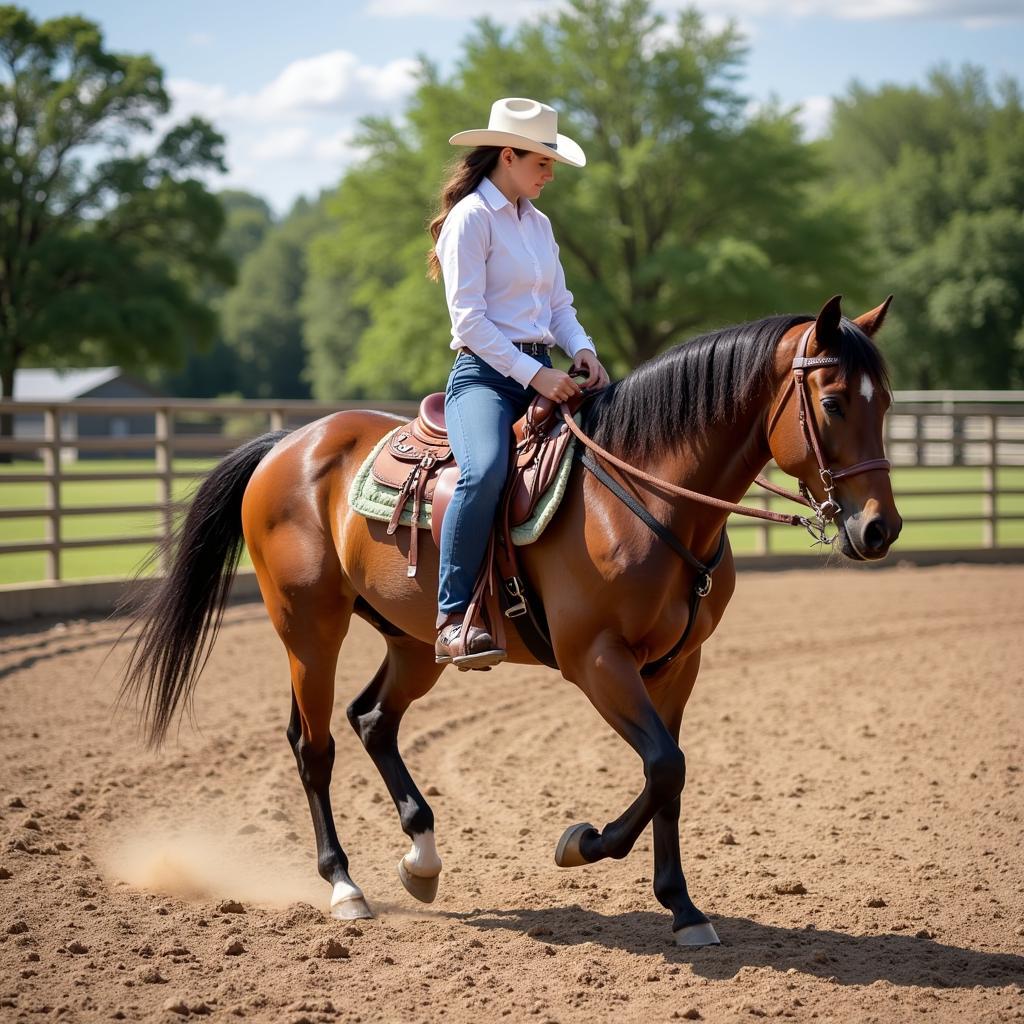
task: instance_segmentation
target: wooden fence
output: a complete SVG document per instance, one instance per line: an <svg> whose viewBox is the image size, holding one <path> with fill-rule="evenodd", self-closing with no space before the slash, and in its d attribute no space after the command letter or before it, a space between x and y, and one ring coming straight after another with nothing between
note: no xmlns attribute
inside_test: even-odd
<svg viewBox="0 0 1024 1024"><path fill-rule="evenodd" d="M68 403L0 401L0 416L36 417L39 436L0 437L0 455L41 460L41 468L27 469L16 462L0 467L0 484L45 484L47 500L39 507L0 507L0 524L20 517L46 520L45 539L14 542L0 534L0 556L30 552L45 552L47 579L61 580L61 553L78 548L100 548L159 543L172 526L174 481L202 476L205 470L181 467L183 458L219 457L246 438L268 429L292 428L341 409L371 407L408 416L416 409L410 402L339 402L328 404L299 401L195 401L171 400L84 400ZM886 424L887 452L896 467L979 466L982 487L901 489L897 497L916 496L939 498L981 497L981 512L932 514L905 516L905 523L981 523L983 547L1000 547L1000 525L1024 520L1024 513L1005 509L1005 498L1024 495L1024 488L1004 485L999 470L1024 466L1024 392L898 392ZM156 481L159 499L154 503L73 506L62 501L62 484L67 481L113 483L125 481ZM62 522L66 517L126 514L159 514L160 529L151 535L111 536L73 539L62 536ZM123 417L141 415L152 416L153 433L122 436L78 436L78 417ZM771 554L774 526L733 517L729 529L756 531L755 551ZM103 469L102 456L154 458L154 469ZM766 507L782 508L784 500L760 493L755 498ZM69 461L90 459L87 470L64 471Z"/></svg>

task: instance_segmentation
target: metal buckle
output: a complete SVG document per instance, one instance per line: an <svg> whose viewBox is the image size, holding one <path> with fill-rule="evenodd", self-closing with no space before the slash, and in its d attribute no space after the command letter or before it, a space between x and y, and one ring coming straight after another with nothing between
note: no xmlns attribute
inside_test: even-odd
<svg viewBox="0 0 1024 1024"><path fill-rule="evenodd" d="M526 614L528 609L525 602L525 598L523 593L521 580L518 577L514 576L505 580L504 583L506 590L517 602L509 606L504 613L507 618L515 618Z"/></svg>
<svg viewBox="0 0 1024 1024"><path fill-rule="evenodd" d="M704 598L711 592L713 584L713 580L710 573L705 573L701 581L695 584L695 592L699 597Z"/></svg>

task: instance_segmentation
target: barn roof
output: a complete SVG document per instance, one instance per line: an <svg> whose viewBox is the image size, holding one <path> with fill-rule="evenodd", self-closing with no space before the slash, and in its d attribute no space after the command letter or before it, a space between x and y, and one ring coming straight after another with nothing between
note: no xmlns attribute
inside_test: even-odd
<svg viewBox="0 0 1024 1024"><path fill-rule="evenodd" d="M140 393L152 393L148 387L130 377L118 366L83 369L68 369L36 368L20 369L15 372L14 387L14 399L25 401L68 401L89 396L94 390L122 376L139 389Z"/></svg>

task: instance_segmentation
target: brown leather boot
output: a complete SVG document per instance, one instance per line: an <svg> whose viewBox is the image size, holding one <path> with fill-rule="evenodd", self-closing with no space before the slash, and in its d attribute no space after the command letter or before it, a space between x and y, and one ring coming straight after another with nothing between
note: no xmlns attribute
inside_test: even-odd
<svg viewBox="0 0 1024 1024"><path fill-rule="evenodd" d="M463 622L461 618L455 618L442 625L435 643L435 661L439 664L453 663L460 671L472 669L487 670L505 660L507 654L505 650L496 647L490 634L480 627L470 626L465 646L465 654L456 656L455 652L457 644L462 632Z"/></svg>

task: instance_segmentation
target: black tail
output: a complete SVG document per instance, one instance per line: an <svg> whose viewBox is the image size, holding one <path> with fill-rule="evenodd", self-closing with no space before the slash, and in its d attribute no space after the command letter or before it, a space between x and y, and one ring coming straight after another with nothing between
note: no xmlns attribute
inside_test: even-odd
<svg viewBox="0 0 1024 1024"><path fill-rule="evenodd" d="M118 702L143 694L142 713L148 724L148 742L155 748L161 744L182 698L189 700L209 656L220 625L242 550L241 505L244 491L259 462L288 432L276 430L248 442L227 455L201 484L186 514L172 533L144 564L143 570L164 554L171 556L168 574L139 589L141 595L130 602L131 625L142 624L128 662Z"/></svg>

